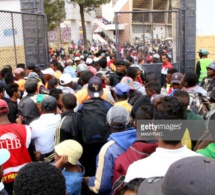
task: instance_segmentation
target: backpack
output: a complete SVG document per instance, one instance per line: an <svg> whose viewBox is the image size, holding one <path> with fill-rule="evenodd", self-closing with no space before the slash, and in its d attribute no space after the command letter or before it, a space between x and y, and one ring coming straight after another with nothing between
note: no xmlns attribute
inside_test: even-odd
<svg viewBox="0 0 215 195"><path fill-rule="evenodd" d="M99 99L101 98L97 98L95 99L91 99L84 102L81 111L80 123L81 123L82 138L85 144L86 143L91 143L106 142L109 135L109 130L107 126L106 125L106 119L107 111L108 111L103 102L105 100Z"/></svg>

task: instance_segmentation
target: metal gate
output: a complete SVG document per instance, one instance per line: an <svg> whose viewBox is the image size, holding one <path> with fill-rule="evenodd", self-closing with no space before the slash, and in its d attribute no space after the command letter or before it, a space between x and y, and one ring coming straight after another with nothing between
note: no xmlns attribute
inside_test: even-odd
<svg viewBox="0 0 215 195"><path fill-rule="evenodd" d="M178 11L136 11L134 12L115 12L116 39L116 43L117 57L120 58L130 52L134 50L139 51L145 55L150 54L156 53L161 55L165 49L171 59L172 63L174 63L176 67L180 69L179 65L180 49L179 34L180 32Z"/></svg>
<svg viewBox="0 0 215 195"><path fill-rule="evenodd" d="M47 28L45 15L41 14L26 13L6 11L0 11L0 69L5 65L10 65L15 68L17 64L22 63L27 65L31 63L35 63L43 67L47 66L48 60L49 62L48 49Z"/></svg>

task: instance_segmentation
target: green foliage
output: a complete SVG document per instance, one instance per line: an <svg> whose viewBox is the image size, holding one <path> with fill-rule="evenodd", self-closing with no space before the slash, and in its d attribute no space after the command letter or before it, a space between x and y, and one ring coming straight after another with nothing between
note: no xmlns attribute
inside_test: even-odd
<svg viewBox="0 0 215 195"><path fill-rule="evenodd" d="M67 2L73 2L78 4L82 4L85 8L88 7L92 7L96 8L103 4L109 3L111 1L109 0L67 0Z"/></svg>
<svg viewBox="0 0 215 195"><path fill-rule="evenodd" d="M65 14L66 16L65 9L65 4L64 0L44 0L44 4L45 14L47 15L48 29L50 31L55 29L59 27L61 22L65 19Z"/></svg>

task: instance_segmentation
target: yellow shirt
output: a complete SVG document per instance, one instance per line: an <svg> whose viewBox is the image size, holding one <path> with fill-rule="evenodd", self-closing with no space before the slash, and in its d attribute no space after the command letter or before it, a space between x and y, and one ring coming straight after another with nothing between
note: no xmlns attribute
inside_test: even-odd
<svg viewBox="0 0 215 195"><path fill-rule="evenodd" d="M26 80L24 79L20 79L17 81L16 82L19 86L19 90L24 91L25 91L25 85L24 87Z"/></svg>
<svg viewBox="0 0 215 195"><path fill-rule="evenodd" d="M114 106L117 106L115 105L120 106L121 106L125 108L129 113L131 113L132 107L127 101L127 100L123 101L120 101L115 103Z"/></svg>

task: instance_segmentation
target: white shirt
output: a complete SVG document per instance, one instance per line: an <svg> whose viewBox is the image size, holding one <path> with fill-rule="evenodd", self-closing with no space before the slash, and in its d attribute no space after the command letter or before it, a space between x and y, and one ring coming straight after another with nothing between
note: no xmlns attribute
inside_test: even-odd
<svg viewBox="0 0 215 195"><path fill-rule="evenodd" d="M178 160L179 160L186 157L195 156L201 156L201 155L188 149L186 146L181 147L183 148L172 150L158 147L154 153L153 153L148 157L137 161L131 164L128 169L127 172L124 182L128 182L135 178L144 178L157 177L161 177L165 176L166 173L171 164Z"/></svg>
<svg viewBox="0 0 215 195"><path fill-rule="evenodd" d="M32 139L34 139L34 140L36 151L40 152L41 154L45 154L53 151L54 149L54 137L56 129L61 120L61 117L58 113L57 115L52 113L48 114L42 114L39 119L35 120L29 124L32 129Z"/></svg>

